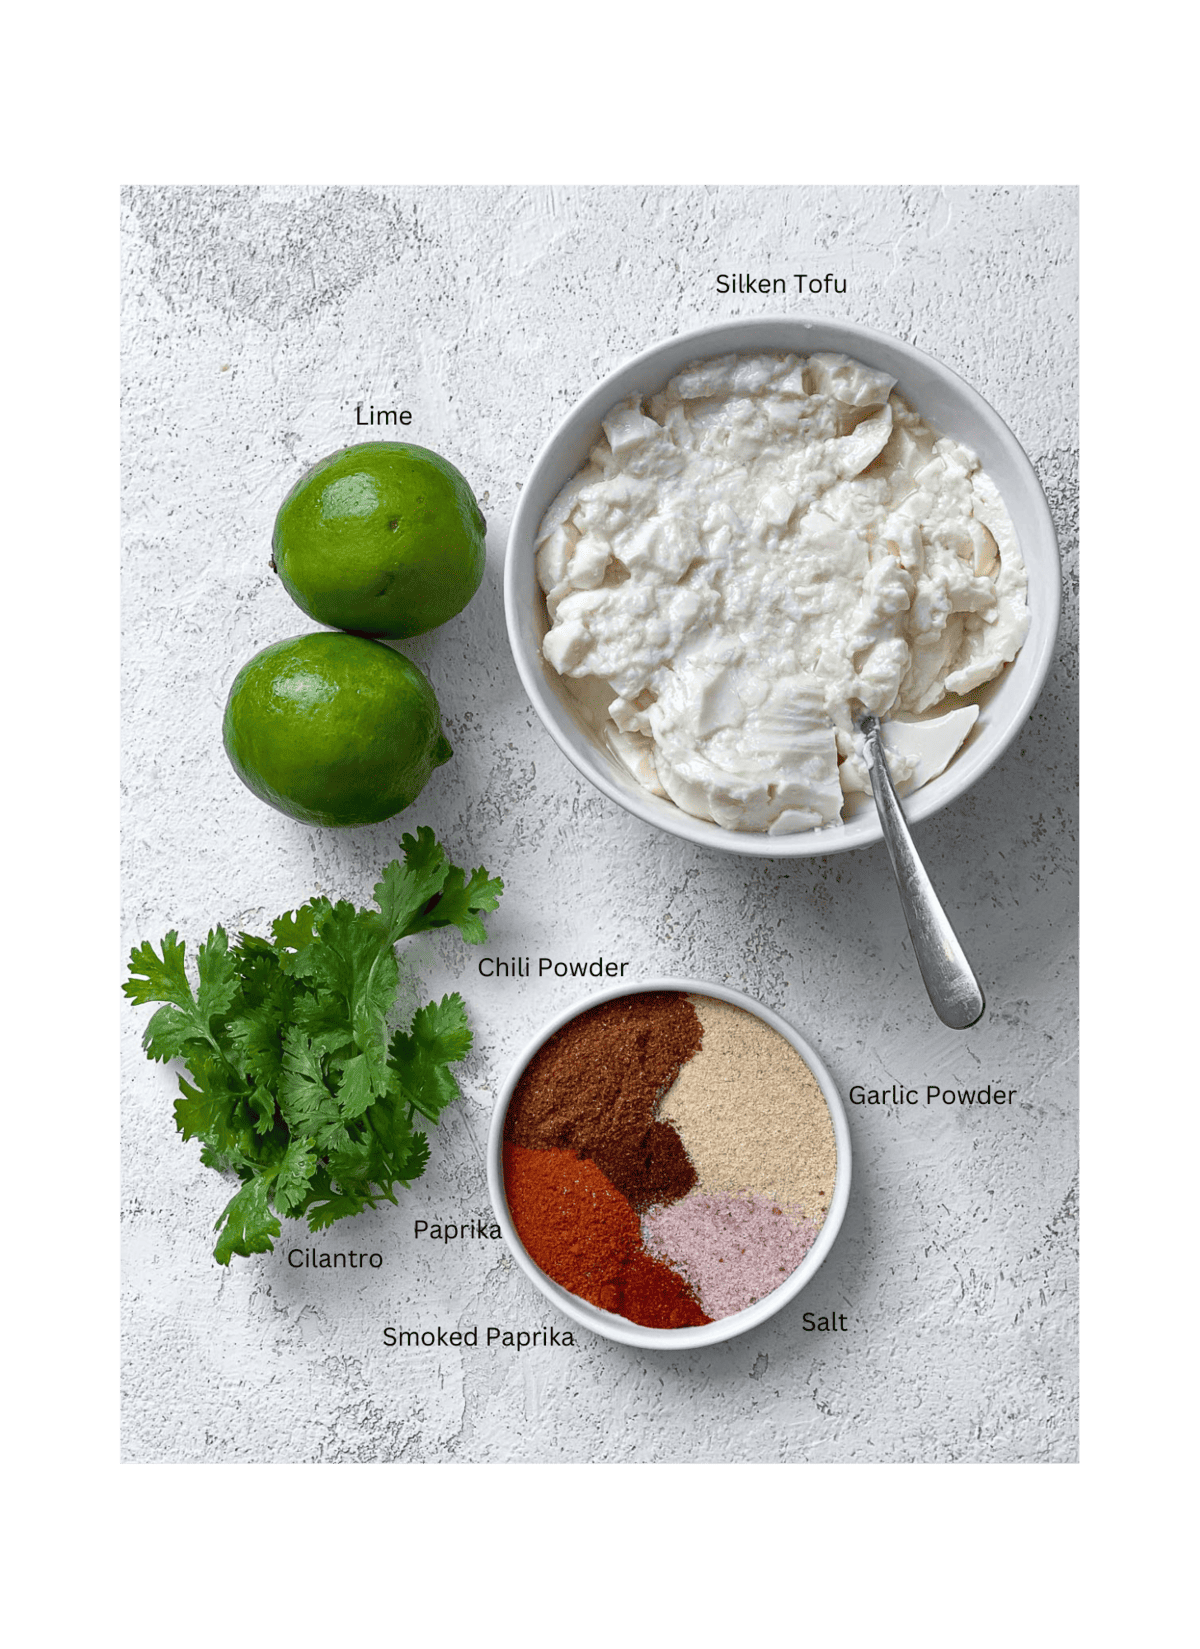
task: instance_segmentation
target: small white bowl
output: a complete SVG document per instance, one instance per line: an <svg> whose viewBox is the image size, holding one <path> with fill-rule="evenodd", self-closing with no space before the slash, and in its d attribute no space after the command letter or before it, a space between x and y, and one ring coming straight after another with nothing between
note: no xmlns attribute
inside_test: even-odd
<svg viewBox="0 0 1200 1649"><path fill-rule="evenodd" d="M851 1172L850 1135L845 1111L835 1083L816 1053L798 1033L774 1012L738 991L698 980L666 979L601 989L559 1013L523 1050L501 1092L492 1119L487 1152L489 1192L501 1231L518 1265L549 1300L574 1321L606 1338L655 1351L687 1349L722 1342L758 1326L795 1298L818 1271L838 1234L848 1202ZM659 990L714 997L750 1012L784 1037L803 1059L819 1085L831 1115L837 1152L836 1178L829 1211L815 1241L797 1270L781 1285L743 1311L704 1325L674 1329L648 1328L594 1306L557 1284L531 1259L520 1240L509 1213L504 1186L502 1149L505 1118L514 1091L530 1060L547 1039L582 1012L610 1000Z"/></svg>
<svg viewBox="0 0 1200 1649"><path fill-rule="evenodd" d="M983 398L947 367L905 343L851 323L816 318L768 317L736 320L686 333L644 351L609 375L574 406L541 449L521 493L509 536L505 572L505 607L510 644L520 676L537 713L565 755L590 782L633 815L685 839L731 852L775 858L821 855L878 842L882 834L874 807L869 805L842 823L818 830L778 836L731 830L696 817L641 788L587 724L540 652L549 621L535 571L536 534L547 507L584 464L601 434L601 421L617 403L635 393L651 395L687 364L732 352L841 352L894 376L898 392L940 434L952 436L974 451L1001 493L1015 528L1028 574L1029 635L1015 661L979 693L980 716L967 741L943 773L904 801L907 819L919 822L958 797L996 762L1018 733L1040 692L1050 666L1059 620L1061 572L1052 519L1033 467L1011 431Z"/></svg>

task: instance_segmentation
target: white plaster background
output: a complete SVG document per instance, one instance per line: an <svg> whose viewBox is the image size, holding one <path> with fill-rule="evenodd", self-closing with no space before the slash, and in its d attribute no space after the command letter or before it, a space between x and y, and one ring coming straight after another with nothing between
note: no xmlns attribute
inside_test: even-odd
<svg viewBox="0 0 1200 1649"><path fill-rule="evenodd" d="M123 1008L123 1385L125 1457L132 1461L241 1462L1062 1462L1077 1456L1076 1274L1077 196L1070 188L1068 187L134 188L124 195L124 949L176 926L193 949L212 923L255 929L317 891L364 901L403 829L431 824L461 864L485 864L508 885L485 954L629 958L629 978L678 973L731 983L772 1006L814 1041L840 1084L998 1081L1021 1091L1007 1111L851 1111L855 1175L848 1217L830 1258L801 1300L757 1331L716 1349L664 1357L609 1344L578 1330L575 1350L403 1352L383 1346L382 1327L565 1327L496 1244L414 1244L413 1218L460 1220L487 1212L483 1151L493 1099L517 1051L552 1013L582 994L577 983L484 981L457 935L411 942L409 1002L462 988L477 1034L459 1105L433 1134L431 1167L403 1205L334 1228L317 1245L383 1252L382 1271L289 1271L283 1249L311 1241L290 1223L274 1255L215 1266L210 1227L229 1192L173 1131L174 1076L139 1053L146 1009ZM779 309L844 316L898 335L944 360L991 400L1027 448L1047 491L1063 547L1065 610L1056 661L1027 729L984 782L918 830L918 842L986 985L990 1012L965 1036L937 1024L914 966L883 848L778 866L698 849L633 820L574 774L530 709L506 646L500 586L505 539L519 488L537 448L569 404L625 357L688 326ZM311 461L355 439L356 402L413 409L407 437L447 455L470 479L489 519L487 577L465 614L406 647L434 682L455 756L401 821L349 832L312 830L267 809L237 782L220 748L220 714L235 671L261 646L312 627L267 568L275 508ZM845 277L847 294L819 300L717 296L718 270ZM802 1310L846 1313L844 1334L803 1333Z"/></svg>

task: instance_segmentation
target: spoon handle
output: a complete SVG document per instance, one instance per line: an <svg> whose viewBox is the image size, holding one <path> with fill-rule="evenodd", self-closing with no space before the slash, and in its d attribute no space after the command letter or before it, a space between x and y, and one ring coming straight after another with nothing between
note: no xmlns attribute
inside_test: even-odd
<svg viewBox="0 0 1200 1649"><path fill-rule="evenodd" d="M864 715L859 724L865 736L864 753L884 837L917 962L934 1009L943 1022L954 1029L965 1029L977 1022L984 1012L984 996L918 855L890 776L878 718Z"/></svg>

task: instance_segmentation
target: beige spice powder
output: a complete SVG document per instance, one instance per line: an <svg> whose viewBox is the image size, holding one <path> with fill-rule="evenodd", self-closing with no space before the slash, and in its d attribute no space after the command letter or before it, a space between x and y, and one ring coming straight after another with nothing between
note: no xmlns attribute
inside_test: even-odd
<svg viewBox="0 0 1200 1649"><path fill-rule="evenodd" d="M701 1049L687 1062L660 1103L656 1116L675 1126L697 1171L696 1193L758 1191L791 1208L798 1205L815 1225L822 1224L831 1202L838 1160L832 1120L818 1083L803 1060L786 1039L753 1014L710 997L688 995L704 1029Z"/></svg>

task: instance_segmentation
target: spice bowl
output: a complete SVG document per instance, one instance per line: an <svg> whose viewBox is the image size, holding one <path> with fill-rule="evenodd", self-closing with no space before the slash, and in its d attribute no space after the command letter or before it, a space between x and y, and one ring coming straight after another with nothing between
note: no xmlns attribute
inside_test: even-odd
<svg viewBox="0 0 1200 1649"><path fill-rule="evenodd" d="M501 1231L517 1264L543 1296L574 1322L608 1339L651 1350L680 1350L720 1343L756 1327L794 1300L816 1274L836 1239L847 1206L851 1174L850 1132L838 1089L814 1049L784 1019L739 991L702 981L676 978L613 986L589 995L557 1014L522 1051L497 1099L487 1149L489 1191ZM628 1116L652 1120L623 1159L620 1133ZM621 1037L627 1037L635 1066L611 1076ZM543 1261L573 1285L564 1287L530 1253L519 1227ZM605 1265L619 1267L620 1286L605 1281ZM576 1270L583 1278L591 1299L573 1291ZM770 1156L770 1173L752 1166ZM569 1092L571 1115L558 1101Z"/></svg>

